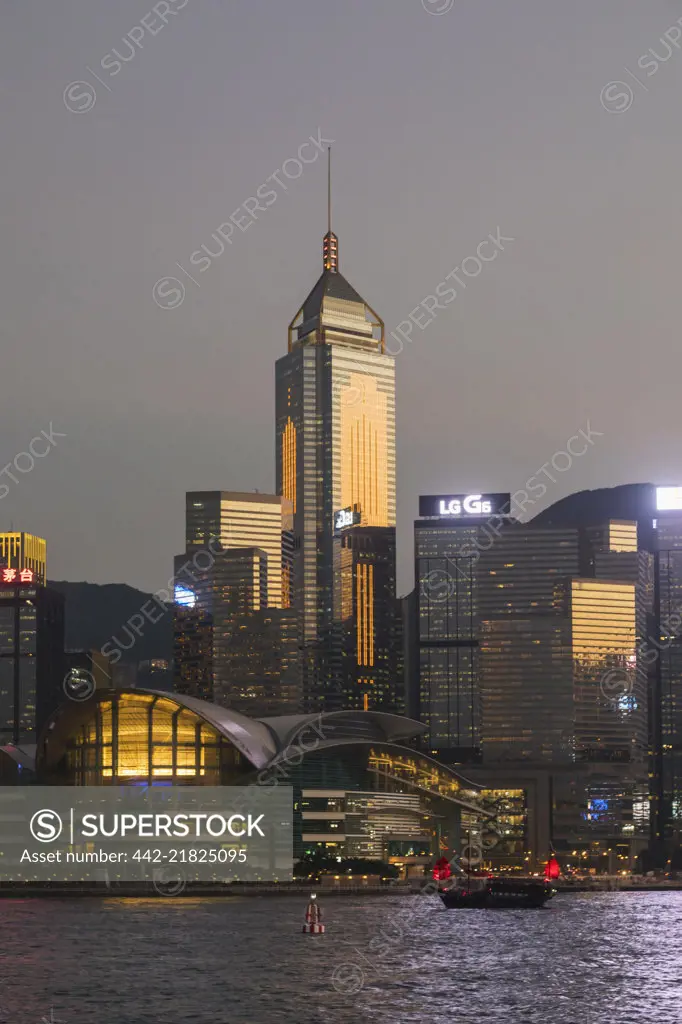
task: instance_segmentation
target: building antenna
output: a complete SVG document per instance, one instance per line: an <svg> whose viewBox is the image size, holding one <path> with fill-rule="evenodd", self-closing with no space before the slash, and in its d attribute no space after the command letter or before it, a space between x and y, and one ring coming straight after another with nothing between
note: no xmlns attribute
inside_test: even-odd
<svg viewBox="0 0 682 1024"><path fill-rule="evenodd" d="M331 146L328 146L328 230L323 240L323 268L334 273L338 272L338 240L332 231L331 222Z"/></svg>
<svg viewBox="0 0 682 1024"><path fill-rule="evenodd" d="M328 148L328 232L331 236L332 227L331 224L331 145Z"/></svg>

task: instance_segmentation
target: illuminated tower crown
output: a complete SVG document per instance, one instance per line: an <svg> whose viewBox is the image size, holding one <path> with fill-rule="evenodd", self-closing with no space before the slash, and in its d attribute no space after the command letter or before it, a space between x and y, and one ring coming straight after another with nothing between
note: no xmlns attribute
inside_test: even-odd
<svg viewBox="0 0 682 1024"><path fill-rule="evenodd" d="M331 147L328 151L328 229L323 239L323 272L289 326L289 352L296 342L319 344L338 342L348 345L358 345L366 349L385 352L383 321L340 273L338 267L338 239L331 227Z"/></svg>

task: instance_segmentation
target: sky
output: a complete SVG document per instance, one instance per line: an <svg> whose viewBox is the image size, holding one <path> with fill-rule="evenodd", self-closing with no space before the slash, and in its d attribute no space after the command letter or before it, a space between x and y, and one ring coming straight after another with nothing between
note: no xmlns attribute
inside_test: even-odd
<svg viewBox="0 0 682 1024"><path fill-rule="evenodd" d="M2 140L0 280L0 529L23 529L47 538L50 578L131 584L147 591L165 585L184 540L184 492L197 489L274 490L274 363L286 351L288 323L319 275L326 216L325 140L334 142L334 218L342 272L385 321L389 335L455 270L456 298L420 321L396 357L397 393L399 592L412 586L412 529L420 494L516 491L545 465L546 493L533 512L579 489L631 482L682 483L679 316L682 47L682 5L673 0L340 0L169 0L154 7L152 0L5 0L0 11L0 136ZM593 441L581 456L557 456L582 428ZM480 244L491 235L506 237L494 260L475 261ZM190 257L204 245L218 255L200 271ZM222 254L211 235L227 222L233 230ZM260 189L265 208L249 216L242 205Z"/></svg>

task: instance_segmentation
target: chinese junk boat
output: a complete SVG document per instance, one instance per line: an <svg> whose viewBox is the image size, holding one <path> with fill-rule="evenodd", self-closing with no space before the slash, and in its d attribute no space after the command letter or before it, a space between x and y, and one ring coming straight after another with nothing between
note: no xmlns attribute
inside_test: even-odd
<svg viewBox="0 0 682 1024"><path fill-rule="evenodd" d="M438 894L446 908L540 908L555 894L549 878L498 877L493 875L475 876L467 875L452 877L447 860L443 866L443 857L434 868L434 877L439 883Z"/></svg>

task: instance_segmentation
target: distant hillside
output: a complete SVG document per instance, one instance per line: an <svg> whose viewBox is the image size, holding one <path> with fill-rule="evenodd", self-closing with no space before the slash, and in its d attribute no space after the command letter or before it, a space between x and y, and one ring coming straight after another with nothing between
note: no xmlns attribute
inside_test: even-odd
<svg viewBox="0 0 682 1024"><path fill-rule="evenodd" d="M84 582L48 581L48 587L65 594L66 643L67 649L99 649L113 637L117 637L121 647L131 645L130 634L135 635L134 631L125 629L129 619L140 612L141 607L153 596L124 584L99 585ZM169 605L168 610L155 624L146 620L140 628L142 634L129 651L122 650L122 662L137 662L153 658L162 658L170 661L172 657L172 615ZM160 609L151 614L155 619L160 613Z"/></svg>

